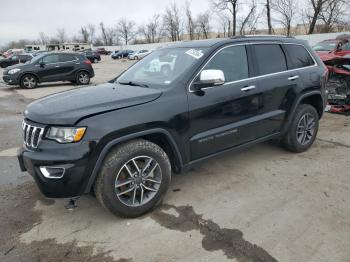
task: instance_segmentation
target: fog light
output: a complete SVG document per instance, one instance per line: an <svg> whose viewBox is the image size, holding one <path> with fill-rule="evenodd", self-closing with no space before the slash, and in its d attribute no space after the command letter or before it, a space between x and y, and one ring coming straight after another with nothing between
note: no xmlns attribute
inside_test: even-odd
<svg viewBox="0 0 350 262"><path fill-rule="evenodd" d="M61 167L51 167L43 166L39 168L44 177L52 179L59 179L63 177L65 172L65 168Z"/></svg>

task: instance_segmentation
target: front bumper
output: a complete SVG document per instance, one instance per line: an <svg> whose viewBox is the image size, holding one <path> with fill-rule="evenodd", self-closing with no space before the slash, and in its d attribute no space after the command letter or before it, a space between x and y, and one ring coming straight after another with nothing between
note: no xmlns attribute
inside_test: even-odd
<svg viewBox="0 0 350 262"><path fill-rule="evenodd" d="M3 75L3 79L6 84L11 85L17 85L19 84L19 80L17 75L16 74L12 75L10 75L6 74L8 75Z"/></svg>
<svg viewBox="0 0 350 262"><path fill-rule="evenodd" d="M84 194L85 188L90 176L89 167L89 158L91 147L89 142L84 141L72 144L59 144L54 141L45 141L43 140L39 150L33 151L30 150L24 146L19 150L17 155L20 167L22 171L27 171L34 179L43 195L49 198L69 198L79 196ZM62 168L64 172L63 176L58 178L48 178L39 167Z"/></svg>

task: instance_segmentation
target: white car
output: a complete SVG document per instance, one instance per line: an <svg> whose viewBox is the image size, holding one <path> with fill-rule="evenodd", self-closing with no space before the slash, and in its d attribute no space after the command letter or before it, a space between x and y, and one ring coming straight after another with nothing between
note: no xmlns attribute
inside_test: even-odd
<svg viewBox="0 0 350 262"><path fill-rule="evenodd" d="M137 51L129 55L128 58L131 60L138 60L143 58L152 52L153 51L144 50L141 50Z"/></svg>

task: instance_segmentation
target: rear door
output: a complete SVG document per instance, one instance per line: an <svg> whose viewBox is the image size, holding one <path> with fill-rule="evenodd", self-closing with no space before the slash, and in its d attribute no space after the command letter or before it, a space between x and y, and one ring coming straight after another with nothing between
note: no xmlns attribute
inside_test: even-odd
<svg viewBox="0 0 350 262"><path fill-rule="evenodd" d="M69 80L76 77L74 75L75 73L75 67L78 62L79 64L79 62L75 56L71 54L59 54L59 67L58 76L60 79L60 81Z"/></svg>
<svg viewBox="0 0 350 262"><path fill-rule="evenodd" d="M250 60L246 45L234 45L225 47L212 56L202 70L209 69L223 70L225 77L225 84L220 86L214 86L204 89L202 93L192 92L190 87L188 98L189 102L190 132L190 140L191 160L195 160L235 146L241 144L254 140L258 135L255 125L256 119L260 106L260 97L258 84L255 79L250 78L251 73L248 61ZM193 82L197 80L199 73Z"/></svg>
<svg viewBox="0 0 350 262"><path fill-rule="evenodd" d="M291 105L299 88L302 84L298 70L288 70L292 69L287 63L287 57L285 52L280 44L264 43L259 44L254 44L253 47L254 57L256 69L261 95L261 107L259 110L259 114L265 116L263 121L259 124L259 135L262 136L276 134L280 132L287 112Z"/></svg>

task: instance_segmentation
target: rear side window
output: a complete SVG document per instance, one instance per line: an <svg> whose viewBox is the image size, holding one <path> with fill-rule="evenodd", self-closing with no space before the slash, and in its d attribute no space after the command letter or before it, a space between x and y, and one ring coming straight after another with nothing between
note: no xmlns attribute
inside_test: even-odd
<svg viewBox="0 0 350 262"><path fill-rule="evenodd" d="M226 82L230 82L248 78L249 78L247 57L246 50L245 46L241 45L242 46L237 46L229 47L225 48L215 55L205 67L204 69L212 69L221 70L224 72L225 80Z"/></svg>
<svg viewBox="0 0 350 262"><path fill-rule="evenodd" d="M59 60L60 58L60 62L67 62L71 61L76 60L74 56L67 54L61 54Z"/></svg>
<svg viewBox="0 0 350 262"><path fill-rule="evenodd" d="M43 57L42 61L46 64L55 63L59 62L59 56L56 54L52 55L50 55Z"/></svg>
<svg viewBox="0 0 350 262"><path fill-rule="evenodd" d="M300 68L314 65L314 61L310 54L309 53L303 46L299 45L289 44L287 44L283 46L287 51L289 55L289 59L291 60L289 65L290 69Z"/></svg>
<svg viewBox="0 0 350 262"><path fill-rule="evenodd" d="M285 55L280 45L276 44L256 44L258 45L254 45L257 60L256 62L258 67L259 73L259 75L263 75L280 72L288 70L287 69L287 67Z"/></svg>

